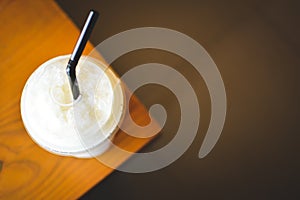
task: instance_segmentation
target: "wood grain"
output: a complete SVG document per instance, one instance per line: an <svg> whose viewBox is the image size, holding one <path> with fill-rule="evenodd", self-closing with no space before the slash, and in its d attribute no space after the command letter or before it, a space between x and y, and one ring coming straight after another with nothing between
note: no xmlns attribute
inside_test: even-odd
<svg viewBox="0 0 300 200"><path fill-rule="evenodd" d="M113 171L113 169L105 166L95 159L79 159L54 155L42 149L33 142L25 131L20 114L20 99L22 90L26 81L30 75L40 64L53 57L70 53L79 34L78 30L72 22L54 2L49 0L37 1L15 1L1 0L0 5L0 45L0 81L1 94L0 103L0 160L1 164L0 175L0 199L76 199ZM129 151L136 152L153 138L141 139L130 136L119 130L113 142L120 147ZM131 115L138 124L147 124L149 120L147 111L135 96L132 96L130 101ZM112 148L103 155L112 159L115 166L119 165L129 158L125 155L119 154ZM83 54L86 54L92 50L93 46L89 42Z"/></svg>

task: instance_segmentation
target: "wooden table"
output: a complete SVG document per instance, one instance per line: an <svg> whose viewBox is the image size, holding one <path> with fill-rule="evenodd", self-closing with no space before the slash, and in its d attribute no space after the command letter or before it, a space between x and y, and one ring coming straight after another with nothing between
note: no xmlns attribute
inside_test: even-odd
<svg viewBox="0 0 300 200"><path fill-rule="evenodd" d="M114 170L105 166L95 159L79 159L68 157L63 157L51 154L41 148L34 143L25 131L20 114L20 99L22 90L26 81L30 75L40 64L53 57L70 53L80 32L66 15L54 2L49 0L37 1L32 0L28 1L20 1L1 0L0 5L0 74L0 86L1 90L0 109L0 199L74 199L79 197L112 172ZM153 138L142 139L134 138L119 130L113 143L127 150L136 152ZM130 104L132 108L131 115L140 124L147 124L149 120L147 111L137 98L132 96ZM105 155L114 159L115 166L121 165L129 156L119 155L111 148ZM93 47L89 42L83 54L87 54Z"/></svg>

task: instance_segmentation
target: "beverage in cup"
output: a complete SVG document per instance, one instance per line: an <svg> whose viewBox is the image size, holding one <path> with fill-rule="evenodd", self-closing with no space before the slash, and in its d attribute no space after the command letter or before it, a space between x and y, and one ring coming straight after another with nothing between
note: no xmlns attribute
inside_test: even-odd
<svg viewBox="0 0 300 200"><path fill-rule="evenodd" d="M45 62L34 71L27 81L23 90L21 100L21 114L25 128L30 136L39 146L52 153L64 156L70 156L82 158L87 158L99 155L106 151L109 147L112 139L117 131L123 117L125 96L120 80L115 73L102 62L91 57L82 56L77 65L76 71L78 83L80 91L80 95L75 101L72 97L72 93L66 73L66 68L70 55L56 57Z"/></svg>

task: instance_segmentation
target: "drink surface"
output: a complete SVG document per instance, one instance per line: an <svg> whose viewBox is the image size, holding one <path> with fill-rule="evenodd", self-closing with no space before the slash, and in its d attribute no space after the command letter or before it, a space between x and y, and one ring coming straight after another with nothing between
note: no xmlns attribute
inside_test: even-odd
<svg viewBox="0 0 300 200"><path fill-rule="evenodd" d="M24 88L22 96L21 105L22 118L27 131L34 141L47 150L57 154L66 155L87 150L100 145L111 136L116 130L122 116L124 98L122 89L119 80L111 70L98 61L88 57L83 57L79 62L76 68L77 76L81 96L77 100L73 102L68 78L66 74L66 68L69 56L61 56L50 60L41 65L29 78Z"/></svg>

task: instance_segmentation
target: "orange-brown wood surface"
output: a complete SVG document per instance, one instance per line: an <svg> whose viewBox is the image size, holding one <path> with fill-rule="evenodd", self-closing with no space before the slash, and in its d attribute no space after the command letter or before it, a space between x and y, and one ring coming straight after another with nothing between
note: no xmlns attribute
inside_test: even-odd
<svg viewBox="0 0 300 200"><path fill-rule="evenodd" d="M80 32L67 16L54 2L49 0L38 1L28 0L20 1L1 0L0 5L0 89L1 94L0 101L0 199L76 199L113 171L95 159L79 159L54 155L42 149L33 142L25 130L20 116L20 99L22 90L26 81L30 75L40 64L53 57L71 52ZM153 138L142 139L134 138L119 130L113 142L126 150L136 152ZM147 111L134 95L130 101L131 114L138 124L147 124L149 120ZM116 167L129 158L111 149L102 156L110 158ZM88 42L84 54L86 54L94 47Z"/></svg>

